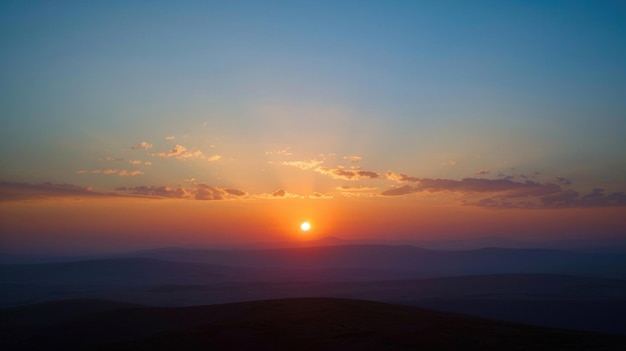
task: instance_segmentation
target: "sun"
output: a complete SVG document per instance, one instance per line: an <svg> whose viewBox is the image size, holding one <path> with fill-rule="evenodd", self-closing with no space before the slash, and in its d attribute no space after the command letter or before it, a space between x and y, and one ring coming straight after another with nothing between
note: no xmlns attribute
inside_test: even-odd
<svg viewBox="0 0 626 351"><path fill-rule="evenodd" d="M310 223L305 221L306 222L302 222L300 226L300 229L305 232L309 231L311 228L311 227Z"/></svg>

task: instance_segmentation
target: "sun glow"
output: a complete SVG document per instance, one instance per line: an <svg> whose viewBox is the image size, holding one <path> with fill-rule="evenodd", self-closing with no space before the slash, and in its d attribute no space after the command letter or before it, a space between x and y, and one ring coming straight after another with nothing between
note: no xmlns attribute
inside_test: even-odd
<svg viewBox="0 0 626 351"><path fill-rule="evenodd" d="M300 229L305 232L310 230L311 228L311 226L309 222L303 222L302 224L301 222Z"/></svg>

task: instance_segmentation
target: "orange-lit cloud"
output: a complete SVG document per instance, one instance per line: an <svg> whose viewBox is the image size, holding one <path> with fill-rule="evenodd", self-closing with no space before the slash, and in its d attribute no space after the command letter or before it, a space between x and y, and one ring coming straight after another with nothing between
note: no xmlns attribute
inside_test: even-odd
<svg viewBox="0 0 626 351"><path fill-rule="evenodd" d="M290 147L286 147L286 148L278 150L267 151L266 150L265 155L280 155L289 156L293 154L290 150Z"/></svg>
<svg viewBox="0 0 626 351"><path fill-rule="evenodd" d="M312 159L311 160L297 161L286 161L281 163L281 165L290 166L298 168L304 170L315 169L321 165L322 163L323 165L324 160Z"/></svg>
<svg viewBox="0 0 626 351"><path fill-rule="evenodd" d="M153 145L145 141L143 141L137 144L132 146L131 149L135 150L144 149L150 149L154 146Z"/></svg>
<svg viewBox="0 0 626 351"><path fill-rule="evenodd" d="M195 183L195 180L192 186L188 187L176 186L177 187L163 186L148 186L120 187L115 190L134 195L157 197L183 199L208 200L218 200L231 199L243 197L248 195L247 193L241 190L237 189L211 186L205 183Z"/></svg>
<svg viewBox="0 0 626 351"><path fill-rule="evenodd" d="M167 158L172 157L179 159L196 158L205 159L209 161L216 161L221 159L223 157L220 155L215 155L208 157L204 155L201 151L197 150L193 151L189 150L184 146L177 143L171 150L167 152L163 152L153 153L152 156L155 157Z"/></svg>
<svg viewBox="0 0 626 351"><path fill-rule="evenodd" d="M414 177L406 175L401 173L397 174L391 171L387 171L386 173L385 171L385 178L391 180L398 182L415 182L419 181L419 178Z"/></svg>
<svg viewBox="0 0 626 351"><path fill-rule="evenodd" d="M334 197L331 195L323 194L319 192L315 192L310 195L309 194L309 198L314 199L331 199Z"/></svg>
<svg viewBox="0 0 626 351"><path fill-rule="evenodd" d="M362 159L362 157L358 156L344 156L343 159L351 162L356 163L360 162Z"/></svg>
<svg viewBox="0 0 626 351"><path fill-rule="evenodd" d="M488 174L491 172L487 169L477 169L474 173L477 175L483 175Z"/></svg>
<svg viewBox="0 0 626 351"><path fill-rule="evenodd" d="M272 196L277 197L285 197L287 193L284 189L280 189L272 193Z"/></svg>
<svg viewBox="0 0 626 351"><path fill-rule="evenodd" d="M110 157L102 157L98 159L101 161L115 161L120 162L118 161L123 161L123 159L121 158L115 158L108 156Z"/></svg>
<svg viewBox="0 0 626 351"><path fill-rule="evenodd" d="M75 171L75 174L102 174L107 175L130 176L135 176L144 174L144 172L139 170L133 170L129 171L129 170L106 169L102 170L103 169L93 169L91 170L81 170Z"/></svg>
<svg viewBox="0 0 626 351"><path fill-rule="evenodd" d="M344 185L336 188L338 190L344 192L355 192L372 191L378 189L375 187L370 186L352 185Z"/></svg>
<svg viewBox="0 0 626 351"><path fill-rule="evenodd" d="M380 174L375 172L357 169L346 169L343 167L339 166L335 168L319 167L314 170L317 172L329 176L334 179L352 180L356 180L364 178L373 179L380 178Z"/></svg>
<svg viewBox="0 0 626 351"><path fill-rule="evenodd" d="M284 189L279 189L271 193L264 193L256 195L253 197L260 199L302 199L305 197L304 196L292 193L289 192Z"/></svg>

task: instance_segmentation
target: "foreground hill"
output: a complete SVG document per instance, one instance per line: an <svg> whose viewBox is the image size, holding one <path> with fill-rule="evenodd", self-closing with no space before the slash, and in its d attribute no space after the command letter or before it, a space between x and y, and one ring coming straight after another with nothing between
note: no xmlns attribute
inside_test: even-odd
<svg viewBox="0 0 626 351"><path fill-rule="evenodd" d="M110 309L91 312L77 313L64 319L35 324L36 317L30 322L16 309L2 311L2 349L57 350L97 349L105 350L227 349L323 350L404 350L408 349L431 350L501 350L508 349L525 350L621 350L626 344L626 337L541 328L483 319L405 306L359 300L320 298L302 298L177 308L131 307L111 305ZM88 311L94 303L101 307L103 302L82 301L78 302L58 302L63 309ZM50 309L50 304L29 307L31 315L37 308Z"/></svg>

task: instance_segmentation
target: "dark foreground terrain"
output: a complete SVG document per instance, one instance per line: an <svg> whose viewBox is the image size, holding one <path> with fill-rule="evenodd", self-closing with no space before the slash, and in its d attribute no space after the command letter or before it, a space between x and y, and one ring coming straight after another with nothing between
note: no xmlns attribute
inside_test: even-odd
<svg viewBox="0 0 626 351"><path fill-rule="evenodd" d="M607 335L522 325L406 306L359 300L324 298L299 298L189 307L148 307L104 301L80 300L51 302L0 311L1 339L0 347L4 350L167 350L171 349L234 350L252 349L291 350L514 350L625 350L626 336Z"/></svg>

